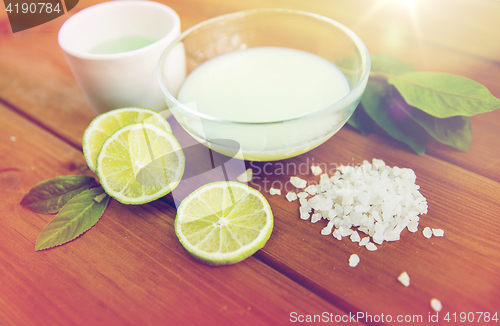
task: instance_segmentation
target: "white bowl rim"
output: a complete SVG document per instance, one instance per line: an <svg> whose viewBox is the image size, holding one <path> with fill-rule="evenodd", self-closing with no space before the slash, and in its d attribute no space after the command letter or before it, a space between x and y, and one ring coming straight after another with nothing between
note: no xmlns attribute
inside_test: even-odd
<svg viewBox="0 0 500 326"><path fill-rule="evenodd" d="M178 14L171 8L164 4L153 1L145 0L121 0L117 1L110 1L99 3L83 9L73 14L64 22L59 30L57 38L59 45L64 52L75 57L87 60L95 60L108 61L124 58L132 57L140 53L145 52L154 47L163 46L164 41L173 38L173 34L179 33L181 23ZM146 8L161 11L168 16L172 21L172 27L164 36L152 43L141 48L129 51L109 54L97 54L76 50L68 46L66 40L69 36L67 30L73 24L75 24L75 20L81 20L87 18L84 16L92 15L95 11L112 10L120 7L141 8Z"/></svg>
<svg viewBox="0 0 500 326"><path fill-rule="evenodd" d="M352 97L356 97L360 90L368 79L371 66L371 59L367 48L363 41L350 29L344 25L330 18L315 13L304 11L291 9L271 8L265 8L261 9L254 9L234 12L218 16L201 22L191 27L182 33L171 43L167 46L160 59L157 73L160 87L164 95L175 104L176 109L180 108L190 115L207 120L228 124L251 125L265 125L283 123L305 119L318 115L330 110L334 106L340 106L346 102L353 101ZM312 17L329 23L337 27L347 34L353 41L361 54L362 64L364 70L362 75L355 87L350 90L348 94L336 102L318 111L302 116L285 120L262 122L246 122L227 120L216 117L197 111L178 101L166 88L163 82L163 67L165 59L173 47L193 31L198 29L206 25L227 19L232 19L245 16L262 13L273 13L287 13Z"/></svg>

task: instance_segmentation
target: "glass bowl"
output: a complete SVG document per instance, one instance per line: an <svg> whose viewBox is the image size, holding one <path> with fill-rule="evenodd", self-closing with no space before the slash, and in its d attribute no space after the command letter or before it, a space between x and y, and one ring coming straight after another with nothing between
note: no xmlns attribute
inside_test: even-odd
<svg viewBox="0 0 500 326"><path fill-rule="evenodd" d="M356 34L341 24L329 18L313 13L284 9L258 9L227 14L205 21L192 27L181 34L164 52L159 63L158 76L167 106L180 124L191 136L218 152L233 157L237 151L239 157L247 160L262 161L273 161L300 155L322 144L338 131L347 121L354 111L359 102L368 80L370 68L370 57L366 46ZM181 103L178 99L178 94L183 82L191 72L206 61L223 54L256 47L276 47L296 49L314 54L327 60L338 67L346 77L350 89L347 95L336 102L315 112L291 119L267 122L245 122L224 120L199 111L194 103Z"/></svg>

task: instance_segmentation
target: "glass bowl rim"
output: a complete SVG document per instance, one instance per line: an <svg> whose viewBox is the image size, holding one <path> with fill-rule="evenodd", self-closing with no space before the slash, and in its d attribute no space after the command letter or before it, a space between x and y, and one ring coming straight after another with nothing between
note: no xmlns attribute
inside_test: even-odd
<svg viewBox="0 0 500 326"><path fill-rule="evenodd" d="M330 18L314 13L305 11L290 9L268 8L262 9L254 9L234 12L218 16L201 22L189 28L183 32L167 46L160 58L157 71L157 75L160 87L164 95L175 104L175 108L180 108L184 111L193 116L216 122L228 124L251 125L265 125L283 123L305 119L321 114L332 109L333 107L340 106L344 103L354 101L359 91L368 79L371 66L371 59L367 48L363 41L350 29L344 25ZM343 98L328 106L315 112L299 117L283 120L264 122L249 122L235 121L223 119L197 111L178 101L166 88L163 82L163 67L167 56L176 44L177 44L194 31L199 29L207 25L228 19L232 19L261 13L282 13L306 16L314 18L318 20L324 21L342 30L354 43L360 52L362 61L363 73L360 79L354 87Z"/></svg>

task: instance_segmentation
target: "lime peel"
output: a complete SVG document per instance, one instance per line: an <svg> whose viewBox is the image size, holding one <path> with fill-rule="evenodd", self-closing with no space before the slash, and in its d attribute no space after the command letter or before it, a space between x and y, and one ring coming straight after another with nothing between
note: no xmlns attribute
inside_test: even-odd
<svg viewBox="0 0 500 326"><path fill-rule="evenodd" d="M142 122L154 125L171 133L171 127L163 116L159 113L150 109L135 107L128 107L109 111L94 118L85 131L83 138L82 145L84 156L89 167L94 172L96 172L96 163L98 154L104 142L116 131L125 126Z"/></svg>
<svg viewBox="0 0 500 326"><path fill-rule="evenodd" d="M271 209L265 197L258 191L241 183L229 181L221 181L204 185L196 190L183 200L177 211L175 222L175 231L181 244L190 255L201 262L214 266L234 264L248 258L265 245L271 235L274 223Z"/></svg>
<svg viewBox="0 0 500 326"><path fill-rule="evenodd" d="M104 142L97 158L97 173L102 186L108 195L125 204L142 204L150 202L164 196L177 187L183 175L185 163L185 159L181 148L175 137L170 133L155 126L145 123L136 123L124 127L118 130Z"/></svg>

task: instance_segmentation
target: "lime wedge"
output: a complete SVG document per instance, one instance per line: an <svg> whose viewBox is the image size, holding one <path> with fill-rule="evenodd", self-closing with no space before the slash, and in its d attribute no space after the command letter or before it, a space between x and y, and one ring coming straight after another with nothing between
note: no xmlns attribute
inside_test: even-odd
<svg viewBox="0 0 500 326"><path fill-rule="evenodd" d="M89 125L86 130L83 137L83 150L86 161L90 169L95 172L96 170L96 162L98 154L103 144L109 136L124 126L140 122L152 124L164 130L171 132L171 128L165 118L160 114L153 110L133 107L131 108L123 108L109 111L96 117Z"/></svg>
<svg viewBox="0 0 500 326"><path fill-rule="evenodd" d="M104 142L97 158L97 173L102 186L108 195L125 204L141 204L149 202L166 195L178 185L184 172L185 160L182 150L176 139L171 133L149 124L138 123L123 127L117 131Z"/></svg>
<svg viewBox="0 0 500 326"><path fill-rule="evenodd" d="M199 260L210 265L225 265L237 263L252 255L264 246L271 235L273 227L273 217L271 209L265 197L258 191L243 184L229 181L230 182L215 182L200 187L183 200L178 209L175 221L175 231L181 244L190 255Z"/></svg>

